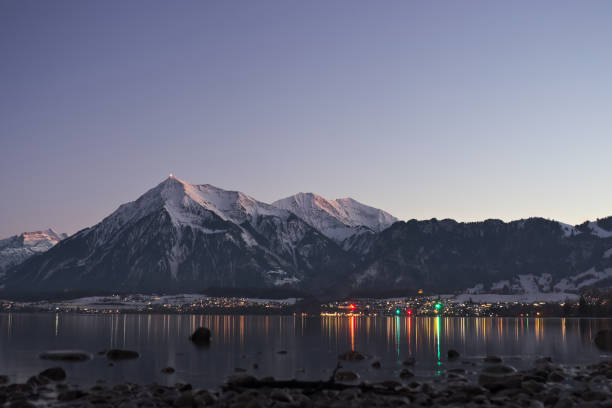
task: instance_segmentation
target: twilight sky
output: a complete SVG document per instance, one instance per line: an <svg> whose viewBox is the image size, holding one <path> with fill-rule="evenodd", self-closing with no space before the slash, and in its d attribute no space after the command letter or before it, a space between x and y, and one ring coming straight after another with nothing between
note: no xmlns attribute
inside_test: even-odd
<svg viewBox="0 0 612 408"><path fill-rule="evenodd" d="M402 218L513 219L538 215L571 223L612 215L612 2L608 1L339 1L214 1L94 0L54 1L4 0L0 2L0 236L49 227L70 233L91 225L163 180L170 172L187 181L240 190L268 202L302 191L314 191L330 199L349 196Z"/></svg>

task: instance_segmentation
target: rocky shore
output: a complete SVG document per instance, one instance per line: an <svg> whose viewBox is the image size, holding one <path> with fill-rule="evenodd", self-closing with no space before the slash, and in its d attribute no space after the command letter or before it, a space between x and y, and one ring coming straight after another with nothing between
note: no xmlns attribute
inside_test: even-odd
<svg viewBox="0 0 612 408"><path fill-rule="evenodd" d="M9 383L7 377L0 376L0 406L13 408L38 407L93 407L97 408L168 407L218 407L241 408L280 407L474 407L612 407L612 360L588 366L564 366L555 364L548 358L539 359L531 369L519 371L494 358L475 368L476 376L461 368L455 368L434 379L419 380L412 376L409 368L403 369L396 378L374 383L362 383L339 365L330 379L325 381L278 381L271 378L258 379L244 374L233 376L218 390L193 389L188 383L165 386L156 384L142 385L131 383L108 385L101 381L88 388L70 385L62 367L50 368L32 377L25 383ZM349 359L358 358L352 354Z"/></svg>

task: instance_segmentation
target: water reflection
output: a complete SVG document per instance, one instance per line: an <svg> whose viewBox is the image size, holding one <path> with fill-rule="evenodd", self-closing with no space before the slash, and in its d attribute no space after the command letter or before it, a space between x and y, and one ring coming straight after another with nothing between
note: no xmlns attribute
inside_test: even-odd
<svg viewBox="0 0 612 408"><path fill-rule="evenodd" d="M82 349L94 352L111 348L137 349L143 357L138 360L110 368L102 356L85 365L74 364L69 367L77 381L92 382L99 378L117 381L124 379L173 383L183 381L210 386L218 384L237 367L248 369L256 363L258 367L257 375L272 375L279 378L326 378L335 364L337 355L349 349L362 351L382 361L383 369L360 373L364 379L376 375L394 375L394 370L401 369L401 362L409 358L416 358L415 372L425 375L441 374L448 366L446 354L450 348L458 350L464 359L478 359L489 353L511 358L522 358L513 365L528 364L537 356L552 356L556 361L570 363L593 362L606 357L593 347L592 340L597 330L612 327L610 319L498 318L463 318L390 316L386 317L331 317L208 315L150 315L0 314L0 366L5 373L23 380L47 366L36 357L39 352L50 349ZM198 326L210 327L213 335L212 347L203 351L192 347L187 338ZM163 376L158 372L168 364L178 369L174 376ZM288 350L286 355L277 354L278 350Z"/></svg>

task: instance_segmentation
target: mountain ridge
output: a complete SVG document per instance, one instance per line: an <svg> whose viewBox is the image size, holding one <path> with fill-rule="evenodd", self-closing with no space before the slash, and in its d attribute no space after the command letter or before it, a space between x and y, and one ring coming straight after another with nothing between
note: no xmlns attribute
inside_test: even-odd
<svg viewBox="0 0 612 408"><path fill-rule="evenodd" d="M590 285L612 285L612 216L574 226L537 217L507 222L494 219L476 222L458 222L452 219L399 221L388 213L350 199L328 200L313 193L301 193L267 204L239 191L226 190L209 184L195 185L170 176L132 201L121 205L99 223L83 230L9 269L0 283L6 293L18 291L156 291L160 292L199 291L209 288L281 288L314 293L336 293L353 289L424 288L430 291L491 291L495 293L532 290L579 291Z"/></svg>

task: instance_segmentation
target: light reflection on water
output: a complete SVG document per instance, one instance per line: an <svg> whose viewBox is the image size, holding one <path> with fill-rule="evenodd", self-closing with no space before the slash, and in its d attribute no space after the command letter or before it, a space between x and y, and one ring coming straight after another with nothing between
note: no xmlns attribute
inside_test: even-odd
<svg viewBox="0 0 612 408"><path fill-rule="evenodd" d="M53 364L36 358L41 351L53 349L82 349L94 353L111 348L127 348L139 351L142 357L137 360L118 363L111 367L103 356L96 355L91 362L66 364L71 382L90 384L97 380L173 383L189 382L199 386L217 386L239 366L258 376L270 375L281 378L327 379L337 362L336 355L350 349L360 351L372 356L372 360L357 364L346 363L367 380L394 377L402 367L401 362L412 357L418 362L413 368L419 376L441 375L448 368L462 363L449 363L446 358L447 351L452 348L460 352L463 360L478 361L488 354L499 355L515 366L529 366L537 356L552 356L555 361L565 363L595 362L605 358L591 343L598 329L612 327L612 321L608 319L402 317L318 317L218 315L128 315L24 314L0 314L0 374L9 374L13 380L24 381L30 376ZM214 340L208 349L197 349L188 342L188 335L200 326L210 327ZM169 376L160 373L161 368L172 365L178 372ZM381 360L383 367L380 371L370 368L370 361ZM286 350L287 354L278 354L279 350Z"/></svg>

